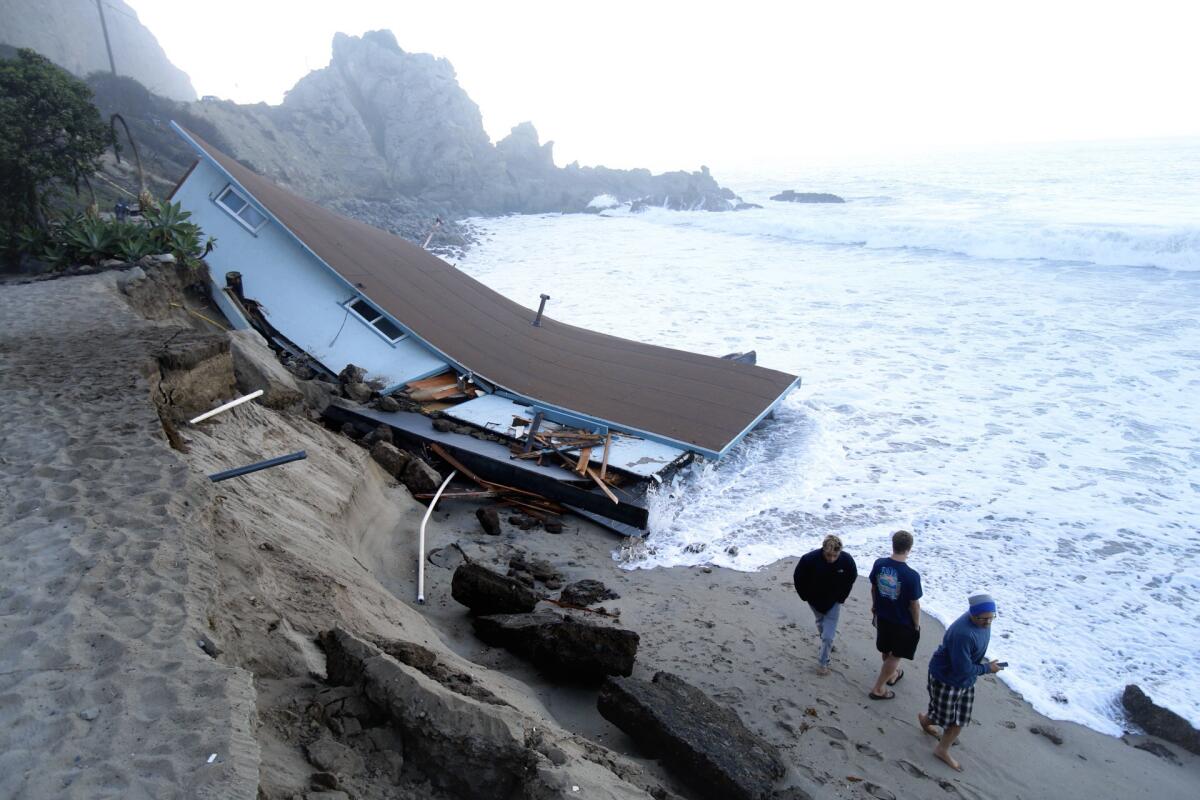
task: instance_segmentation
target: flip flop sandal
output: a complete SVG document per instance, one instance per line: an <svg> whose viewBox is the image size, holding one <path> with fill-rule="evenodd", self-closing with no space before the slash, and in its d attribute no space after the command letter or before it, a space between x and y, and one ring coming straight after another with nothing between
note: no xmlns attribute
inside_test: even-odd
<svg viewBox="0 0 1200 800"><path fill-rule="evenodd" d="M876 700L878 701L894 699L896 695L894 691L887 691L886 695L876 695L873 693L868 692L868 697L872 700Z"/></svg>
<svg viewBox="0 0 1200 800"><path fill-rule="evenodd" d="M900 682L903 678L905 673L902 669L895 679L887 682L887 686L894 686Z"/></svg>

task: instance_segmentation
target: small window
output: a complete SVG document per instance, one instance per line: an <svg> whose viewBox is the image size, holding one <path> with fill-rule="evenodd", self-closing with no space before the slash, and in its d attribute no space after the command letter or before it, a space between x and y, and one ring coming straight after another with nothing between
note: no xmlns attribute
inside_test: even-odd
<svg viewBox="0 0 1200 800"><path fill-rule="evenodd" d="M216 202L231 214L253 233L261 229L267 220L254 206L230 184L217 197Z"/></svg>
<svg viewBox="0 0 1200 800"><path fill-rule="evenodd" d="M373 327L389 341L394 343L405 336L404 331L384 316L381 311L362 298L351 301L347 306L365 322Z"/></svg>

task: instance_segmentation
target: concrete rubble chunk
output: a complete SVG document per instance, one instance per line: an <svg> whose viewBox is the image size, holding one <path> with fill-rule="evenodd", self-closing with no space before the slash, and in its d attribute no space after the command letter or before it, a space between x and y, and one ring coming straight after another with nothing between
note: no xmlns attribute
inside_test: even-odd
<svg viewBox="0 0 1200 800"><path fill-rule="evenodd" d="M262 336L256 331L249 329L230 331L230 347L235 377L239 391L245 394L261 389L265 392L258 402L271 409L286 409L302 403L304 398L296 379L279 361Z"/></svg>
<svg viewBox="0 0 1200 800"><path fill-rule="evenodd" d="M482 615L503 614L518 614L533 611L540 597L529 588L512 578L495 572L477 563L469 562L459 566L452 577L451 594L455 600L471 609L474 613Z"/></svg>
<svg viewBox="0 0 1200 800"><path fill-rule="evenodd" d="M431 494L437 491L443 480L440 474L421 458L412 456L400 479L412 494Z"/></svg>
<svg viewBox="0 0 1200 800"><path fill-rule="evenodd" d="M510 796L530 775L533 755L524 745L522 728L511 718L500 714L498 708L455 693L414 669L381 652L378 648L340 629L323 633L321 638L330 661L330 678L360 686L369 700L385 711L404 741L403 761L426 774L434 785L467 800L484 800Z"/></svg>
<svg viewBox="0 0 1200 800"><path fill-rule="evenodd" d="M733 710L712 700L702 691L670 673L658 672L651 681L628 678L607 680L600 693L598 707L601 715L622 729L650 754L660 759L676 774L691 784L701 796L715 800L761 800L770 796L775 784L785 773L785 766L776 748L746 728Z"/></svg>
<svg viewBox="0 0 1200 800"><path fill-rule="evenodd" d="M593 579L583 579L567 585L563 588L560 597L561 601L572 605L589 606L602 601L612 599L619 599L620 595L608 588L600 581Z"/></svg>
<svg viewBox="0 0 1200 800"><path fill-rule="evenodd" d="M343 385L343 392L347 398L361 404L365 404L371 400L374 391L364 383L358 382L353 383L348 383Z"/></svg>
<svg viewBox="0 0 1200 800"><path fill-rule="evenodd" d="M321 770L343 776L353 776L362 772L364 764L360 755L350 748L328 737L324 737L306 746L306 753L310 762Z"/></svg>
<svg viewBox="0 0 1200 800"><path fill-rule="evenodd" d="M338 375L339 382L343 384L360 383L364 383L366 376L366 370L351 363L346 366Z"/></svg>
<svg viewBox="0 0 1200 800"><path fill-rule="evenodd" d="M533 614L502 614L477 617L474 621L475 632L485 643L503 647L529 660L545 672L581 681L598 681L609 675L631 675L640 638L636 632L604 624L596 624L550 612L540 612Z"/></svg>
<svg viewBox="0 0 1200 800"><path fill-rule="evenodd" d="M1139 686L1131 684L1126 686L1122 696L1122 702L1129 719L1148 734L1176 744L1192 753L1200 755L1200 732L1185 719L1174 712L1154 703Z"/></svg>
<svg viewBox="0 0 1200 800"><path fill-rule="evenodd" d="M476 516L484 532L492 536L500 535L501 531L501 526L498 512L493 508L481 508L476 511Z"/></svg>
<svg viewBox="0 0 1200 800"><path fill-rule="evenodd" d="M398 478L402 475L412 459L411 455L389 443L377 440L370 451L372 457L388 474Z"/></svg>

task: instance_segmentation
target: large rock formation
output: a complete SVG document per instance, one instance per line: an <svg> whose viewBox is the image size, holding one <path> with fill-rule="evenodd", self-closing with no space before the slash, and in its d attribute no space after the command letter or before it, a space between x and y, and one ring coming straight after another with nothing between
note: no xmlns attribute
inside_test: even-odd
<svg viewBox="0 0 1200 800"><path fill-rule="evenodd" d="M33 49L81 78L93 72L110 72L110 67L98 7L94 0L0 0L0 43ZM122 0L104 0L106 24L118 74L132 77L156 93L176 100L193 101L197 96L188 76L170 61L154 36L139 20L135 11Z"/></svg>
<svg viewBox="0 0 1200 800"><path fill-rule="evenodd" d="M523 122L494 146L484 129L479 108L459 85L448 60L402 51L390 31L375 31L359 37L336 34L330 65L301 79L278 106L244 106L222 101L204 101L191 109L219 129L235 156L269 178L320 202L336 205L354 197L357 203L340 209L358 215L386 216L398 197L417 198L446 217L584 210L595 196L608 193L618 200L672 208L731 210L737 196L718 185L707 170L652 175L649 171L554 166L552 143L541 143L533 124Z"/></svg>

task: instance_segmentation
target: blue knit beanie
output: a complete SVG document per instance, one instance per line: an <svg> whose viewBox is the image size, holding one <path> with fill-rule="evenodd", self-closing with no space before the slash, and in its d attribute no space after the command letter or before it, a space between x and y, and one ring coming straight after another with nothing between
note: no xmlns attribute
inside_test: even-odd
<svg viewBox="0 0 1200 800"><path fill-rule="evenodd" d="M986 593L978 593L969 596L969 613L974 616L989 612L996 612L997 607L995 602L991 595Z"/></svg>

